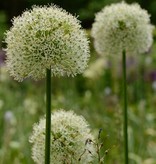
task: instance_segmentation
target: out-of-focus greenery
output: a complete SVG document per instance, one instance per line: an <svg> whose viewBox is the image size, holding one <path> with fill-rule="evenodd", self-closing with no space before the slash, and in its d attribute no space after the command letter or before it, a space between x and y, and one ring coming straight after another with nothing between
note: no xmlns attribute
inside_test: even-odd
<svg viewBox="0 0 156 164"><path fill-rule="evenodd" d="M4 11L0 11L0 49L2 46L2 41L4 36L4 32L5 32L7 28L6 19L6 15Z"/></svg>

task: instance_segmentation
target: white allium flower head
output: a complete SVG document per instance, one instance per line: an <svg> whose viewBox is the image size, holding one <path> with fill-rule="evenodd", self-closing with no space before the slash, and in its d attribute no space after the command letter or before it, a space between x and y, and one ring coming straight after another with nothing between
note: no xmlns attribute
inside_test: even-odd
<svg viewBox="0 0 156 164"><path fill-rule="evenodd" d="M77 18L68 13L64 10L53 5L49 6L45 6L41 7L35 6L31 9L33 10L26 11L20 16L13 19L13 25L11 29L6 32L6 37L5 41L7 45L6 51L7 53L7 58L6 63L11 76L13 76L15 80L21 81L26 78L30 77L36 80L40 79L45 77L46 72L46 68L51 69L52 72L52 76L74 76L83 72L87 65L89 57L89 47L88 40L85 33L81 28L80 22L77 19Z"/></svg>
<svg viewBox="0 0 156 164"><path fill-rule="evenodd" d="M95 148L93 142L86 144L87 139L94 140L93 136L91 135L89 126L85 119L81 116L76 115L76 114L71 111L70 111L59 110L51 114L51 163L56 164L62 164L66 163L71 164L71 163L76 164L86 164L92 161L92 155L95 155ZM44 164L44 154L45 146L44 148L45 140L45 118L44 118L40 120L38 124L35 124L33 128L33 132L30 138L30 143L32 143L32 157L35 163L40 164ZM83 153L85 149L90 150L88 151L86 151L83 155ZM80 156L81 160L79 161ZM91 152L90 154L89 151Z"/></svg>
<svg viewBox="0 0 156 164"><path fill-rule="evenodd" d="M150 23L150 16L147 12L146 10L142 9L141 8L138 4L133 4L129 5L124 2L120 2L120 3L113 4L109 6L104 7L100 12L96 14L95 18L95 22L93 24L91 34L94 39L94 43L96 51L100 54L103 55L119 55L121 54L124 49L128 55L133 55L144 52L148 51L151 46L153 41L152 34L154 28Z"/></svg>

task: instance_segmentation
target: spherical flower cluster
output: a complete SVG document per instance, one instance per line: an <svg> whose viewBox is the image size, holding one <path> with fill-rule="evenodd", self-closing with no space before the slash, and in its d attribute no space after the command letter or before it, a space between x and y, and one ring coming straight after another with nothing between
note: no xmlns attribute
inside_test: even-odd
<svg viewBox="0 0 156 164"><path fill-rule="evenodd" d="M151 46L153 41L152 37L152 33L154 28L150 23L150 17L147 12L146 10L141 9L139 5L137 4L133 4L129 5L124 2L119 2L121 3L113 4L104 8L98 13L97 14L95 18L95 22L93 24L91 33L93 38L94 38L94 42L95 48L98 53L102 55L117 55L121 54L124 49L128 55L133 55L144 52L148 51Z"/></svg>
<svg viewBox="0 0 156 164"><path fill-rule="evenodd" d="M83 72L87 65L89 57L89 47L88 40L85 33L81 28L80 22L77 19L77 18L68 13L64 10L53 5L47 6L41 7L33 6L32 10L26 11L20 16L13 19L13 25L11 29L6 33L6 37L5 41L7 45L6 51L7 53L7 58L6 63L11 76L13 76L16 80L21 81L27 77L31 77L36 80L39 79L44 78L46 73L46 68L52 70L52 76L75 76L75 75Z"/></svg>
<svg viewBox="0 0 156 164"><path fill-rule="evenodd" d="M95 155L95 150L94 145L92 142L86 143L87 140L93 141L93 137L90 132L90 130L86 121L82 116L79 116L70 111L59 110L59 111L54 112L51 116L51 163L56 164L62 164L66 163L70 164L72 163L77 164L79 163L86 164L92 161L92 156ZM32 157L35 163L40 164L44 164L44 153L45 131L45 119L41 119L39 123L34 125L33 132L32 136L30 137L30 141L33 145L32 150Z"/></svg>

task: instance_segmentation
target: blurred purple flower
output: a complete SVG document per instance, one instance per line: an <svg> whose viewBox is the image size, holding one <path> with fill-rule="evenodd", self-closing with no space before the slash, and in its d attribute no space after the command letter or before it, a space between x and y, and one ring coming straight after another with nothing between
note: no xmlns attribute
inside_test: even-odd
<svg viewBox="0 0 156 164"><path fill-rule="evenodd" d="M156 81L156 70L154 70L150 72L149 75L149 80L154 81Z"/></svg>
<svg viewBox="0 0 156 164"><path fill-rule="evenodd" d="M5 51L4 51L0 49L0 66L4 65L5 63L4 62L6 57L5 53L6 55Z"/></svg>

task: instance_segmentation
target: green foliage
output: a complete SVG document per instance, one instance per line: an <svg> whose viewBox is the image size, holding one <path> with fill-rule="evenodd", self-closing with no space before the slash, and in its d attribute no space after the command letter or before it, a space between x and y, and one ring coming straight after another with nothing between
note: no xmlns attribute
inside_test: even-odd
<svg viewBox="0 0 156 164"><path fill-rule="evenodd" d="M4 11L0 11L0 49L2 46L2 42L5 30L7 29L6 19L6 15Z"/></svg>

